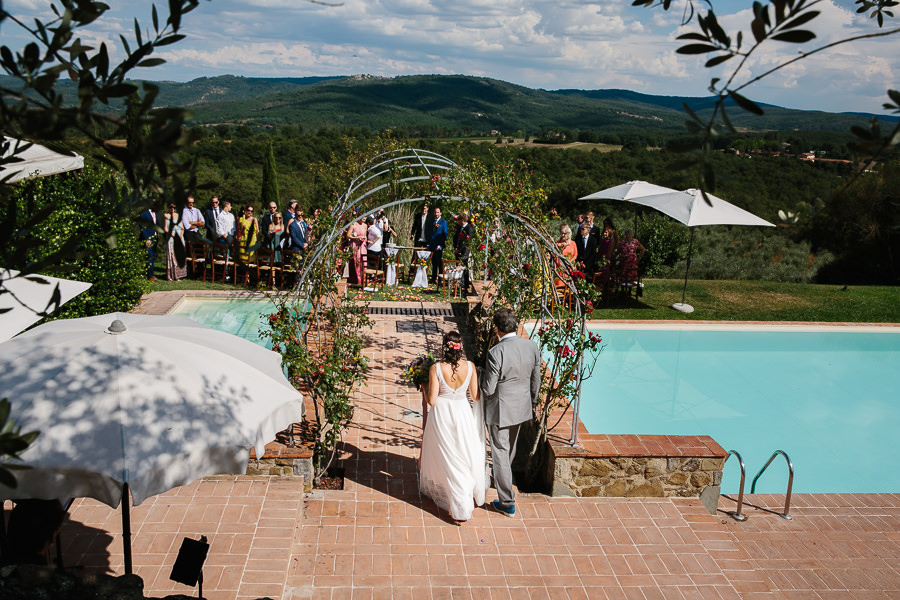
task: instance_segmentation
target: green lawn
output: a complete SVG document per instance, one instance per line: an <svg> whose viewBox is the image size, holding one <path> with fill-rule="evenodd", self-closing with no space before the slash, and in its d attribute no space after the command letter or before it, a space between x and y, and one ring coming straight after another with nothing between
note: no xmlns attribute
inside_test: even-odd
<svg viewBox="0 0 900 600"><path fill-rule="evenodd" d="M843 286L746 281L688 281L686 300L696 310L690 314L683 314L669 308L671 304L681 301L683 280L661 279L645 280L643 296L635 301L616 306L598 307L593 316L600 319L677 319L690 320L846 322L900 322L900 287L880 286Z"/></svg>
<svg viewBox="0 0 900 600"><path fill-rule="evenodd" d="M686 302L696 308L692 314L682 314L669 308L671 304L681 301L683 280L663 279L647 279L641 299L608 306L598 306L592 315L594 319L683 320L848 322L900 323L900 287L882 286L842 286L743 281L688 281ZM351 290L362 301L383 301L438 302L449 300L439 289L412 289L407 284L393 288L383 288L377 292L362 292ZM151 284L154 291L165 291L179 289L245 289L239 287L188 280L173 283L161 280Z"/></svg>

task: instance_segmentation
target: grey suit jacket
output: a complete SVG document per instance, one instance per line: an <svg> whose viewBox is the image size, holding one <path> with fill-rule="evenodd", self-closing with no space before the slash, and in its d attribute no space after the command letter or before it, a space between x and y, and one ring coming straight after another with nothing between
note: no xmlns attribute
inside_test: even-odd
<svg viewBox="0 0 900 600"><path fill-rule="evenodd" d="M480 379L480 387L484 397L485 423L504 427L521 423L532 418L533 407L537 405L540 393L541 375L541 357L538 347L533 341L516 336L511 336L501 341L489 350L488 355L487 366Z"/></svg>

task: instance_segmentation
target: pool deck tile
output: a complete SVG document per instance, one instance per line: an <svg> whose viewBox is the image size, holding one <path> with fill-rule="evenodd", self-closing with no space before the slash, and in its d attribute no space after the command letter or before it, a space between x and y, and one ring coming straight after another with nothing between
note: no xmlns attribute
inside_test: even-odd
<svg viewBox="0 0 900 600"><path fill-rule="evenodd" d="M458 528L426 497L418 495L415 467L421 433L420 394L399 382L398 372L418 353L437 347L440 334L397 327L398 320L421 321L421 317L376 316L366 352L374 359L368 385L356 392L356 415L340 449L347 476L344 490L303 492L303 479L225 476L207 478L151 498L131 511L135 572L145 580L145 595L193 594L197 591L167 579L182 537L208 535L212 545L204 570L204 596L212 600L275 598L284 600L381 598L426 599L489 598L594 599L712 599L741 600L900 598L900 494L795 494L789 522L779 517L782 495L745 495L747 521L739 524L726 514L735 509L734 499L722 496L717 515L710 515L696 499L551 498L543 495L519 494L516 519L482 508L476 509L471 520ZM76 571L123 573L120 512L89 499L78 499L61 536L66 566ZM591 441L599 452L612 452L630 445L612 436ZM431 318L442 332L461 325L456 317ZM710 449L708 438L697 437L694 447ZM666 447L667 439L645 441Z"/></svg>

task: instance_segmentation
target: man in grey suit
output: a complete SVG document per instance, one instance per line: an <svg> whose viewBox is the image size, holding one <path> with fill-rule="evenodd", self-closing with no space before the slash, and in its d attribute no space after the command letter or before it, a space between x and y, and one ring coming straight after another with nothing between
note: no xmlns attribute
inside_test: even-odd
<svg viewBox="0 0 900 600"><path fill-rule="evenodd" d="M494 481L500 499L492 501L492 506L501 513L511 517L515 515L515 502L511 466L520 425L531 419L540 397L541 373L541 356L536 344L517 335L518 323L514 312L506 307L496 311L493 317L493 323L500 341L489 350L486 369L480 374L480 387L484 397L485 422L489 431Z"/></svg>

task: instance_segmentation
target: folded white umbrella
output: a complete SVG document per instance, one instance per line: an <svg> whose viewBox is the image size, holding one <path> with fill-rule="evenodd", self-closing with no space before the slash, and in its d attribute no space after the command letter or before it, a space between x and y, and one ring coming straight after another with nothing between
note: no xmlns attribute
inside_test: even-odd
<svg viewBox="0 0 900 600"><path fill-rule="evenodd" d="M90 288L92 284L79 281L61 279L41 274L22 276L15 270L0 268L0 343L14 336L73 298Z"/></svg>
<svg viewBox="0 0 900 600"><path fill-rule="evenodd" d="M115 313L96 317L48 322L0 345L0 396L9 398L13 416L23 431L40 430L39 437L20 457L30 469L16 471L17 489L0 486L1 498L41 498L92 497L115 508L123 500L123 532L125 536L126 572L131 572L128 496L137 504L154 495L211 474L246 473L251 447L260 458L268 441L303 416L302 396L283 375L280 355L237 336L207 328L185 317Z"/></svg>

